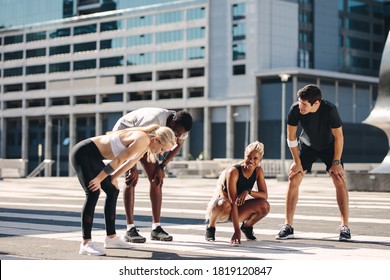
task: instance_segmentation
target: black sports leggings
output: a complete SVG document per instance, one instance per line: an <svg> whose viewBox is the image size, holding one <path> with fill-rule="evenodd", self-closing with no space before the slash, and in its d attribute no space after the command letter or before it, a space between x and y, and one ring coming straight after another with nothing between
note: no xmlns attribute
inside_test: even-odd
<svg viewBox="0 0 390 280"><path fill-rule="evenodd" d="M97 147L89 138L80 142L74 146L70 153L70 160L77 174L79 180L86 194L86 199L82 211L82 227L83 239L91 239L91 235L94 213L100 192L98 191L93 192L88 189L88 185L91 180L97 176L99 172L103 169L105 165L103 161L104 159ZM104 208L106 231L107 235L116 234L115 227L116 206L119 190L111 183L110 176L107 176L101 183L101 188L106 194L106 198Z"/></svg>

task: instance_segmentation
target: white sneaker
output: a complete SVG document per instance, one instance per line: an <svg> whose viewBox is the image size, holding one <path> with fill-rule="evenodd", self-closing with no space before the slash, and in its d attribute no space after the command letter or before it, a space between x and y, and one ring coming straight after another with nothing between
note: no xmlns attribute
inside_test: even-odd
<svg viewBox="0 0 390 280"><path fill-rule="evenodd" d="M88 242L88 243L84 245L83 242L80 244L80 248L79 253L81 255L102 256L106 255L105 251L102 249L98 247L91 241Z"/></svg>
<svg viewBox="0 0 390 280"><path fill-rule="evenodd" d="M117 236L113 238L106 237L104 245L105 248L110 249L127 249L132 247L130 244L124 241L118 236Z"/></svg>

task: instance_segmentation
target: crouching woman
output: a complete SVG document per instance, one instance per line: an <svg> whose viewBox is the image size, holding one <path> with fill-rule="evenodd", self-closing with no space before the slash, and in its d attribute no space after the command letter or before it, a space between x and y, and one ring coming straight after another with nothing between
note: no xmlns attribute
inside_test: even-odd
<svg viewBox="0 0 390 280"><path fill-rule="evenodd" d="M248 145L245 150L243 161L228 168L222 172L218 179L216 192L208 204L206 218L209 222L206 230L205 239L208 241L215 241L216 222L232 221L234 232L229 243L235 245L241 243L241 230L248 240L257 240L253 233L253 226L270 212L270 206L268 202L268 193L263 170L260 166L260 163L263 158L264 150L264 145L257 141ZM257 191L252 190L255 182L257 183ZM238 224L242 222L241 228Z"/></svg>

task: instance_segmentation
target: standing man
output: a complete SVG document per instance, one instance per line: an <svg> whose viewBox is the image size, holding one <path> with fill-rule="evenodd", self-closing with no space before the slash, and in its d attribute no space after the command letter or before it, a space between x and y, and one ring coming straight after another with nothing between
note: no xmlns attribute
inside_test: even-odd
<svg viewBox="0 0 390 280"><path fill-rule="evenodd" d="M344 141L342 127L342 123L335 105L323 99L320 88L313 84L309 84L297 91L298 101L291 106L288 116L287 127L287 143L290 149L293 159L289 174L289 183L286 197L285 216L285 223L276 237L276 239L285 239L294 238L293 219L297 204L299 187L306 172L311 172L312 164L318 159L322 161L326 166L326 170L332 179L336 190L337 201L341 217L341 222L339 240L342 241L351 240L351 235L348 227L349 209L349 201L343 166L342 156ZM298 141L297 139L297 127L300 122L302 131Z"/></svg>
<svg viewBox="0 0 390 280"><path fill-rule="evenodd" d="M135 110L121 117L114 126L113 130L119 130L131 127L143 127L152 124L157 124L161 126L166 126L172 129L175 133L177 145L175 145L171 151L170 150L160 164L157 160L155 163L148 162L145 155L140 161L148 177L150 184L150 197L153 221L152 225L151 240L172 241L172 236L165 232L160 225L160 221L162 202L162 190L163 180L165 176L164 172L167 165L180 150L188 136L188 132L192 129L192 117L187 111L180 111L176 112L172 110L150 107ZM125 173L125 186L123 195L127 224L127 231L124 236L125 240L136 243L144 243L147 239L140 235L134 224L134 212L135 190L139 175L136 165Z"/></svg>

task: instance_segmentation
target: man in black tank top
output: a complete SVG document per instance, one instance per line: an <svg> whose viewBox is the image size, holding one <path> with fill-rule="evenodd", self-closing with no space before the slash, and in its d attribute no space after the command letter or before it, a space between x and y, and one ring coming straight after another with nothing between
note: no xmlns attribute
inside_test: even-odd
<svg viewBox="0 0 390 280"><path fill-rule="evenodd" d="M326 165L326 170L332 179L336 190L337 202L341 216L341 220L339 240L342 241L350 240L351 236L348 226L349 212L349 205L348 192L345 180L342 157L344 141L342 127L342 122L339 116L336 106L322 98L321 90L316 85L310 84L297 91L298 101L291 106L288 116L287 127L287 142L290 149L293 159L289 174L289 184L286 199L286 211L285 223L275 239L287 239L294 238L293 219L298 199L298 193L299 187L306 172L311 172L312 165L315 161L320 160ZM297 141L297 129L299 123L302 127L302 131Z"/></svg>

